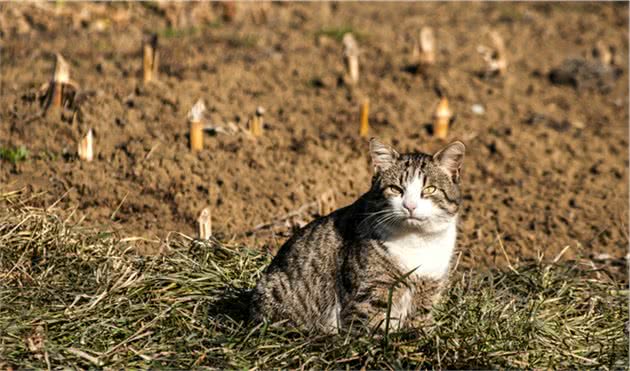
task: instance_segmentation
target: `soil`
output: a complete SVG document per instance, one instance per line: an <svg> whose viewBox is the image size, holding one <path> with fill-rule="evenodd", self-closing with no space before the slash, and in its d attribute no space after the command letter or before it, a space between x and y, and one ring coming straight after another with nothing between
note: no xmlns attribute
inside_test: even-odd
<svg viewBox="0 0 630 371"><path fill-rule="evenodd" d="M0 191L20 189L45 193L32 201L46 206L54 203L93 227L114 229L123 236L141 237L140 251L157 251L170 232L197 235L196 219L203 208L212 206L212 231L222 240L275 250L289 235L293 227L317 217L319 197L335 198L335 208L348 204L368 189L371 178L366 139L359 136L359 107L367 96L370 101L370 133L402 151L435 151L446 143L431 135L430 125L440 92L446 96L455 115L447 140L460 139L468 145L462 179L464 199L459 238L461 267L493 266L544 255L550 261L566 248L562 260L588 256L603 265L624 262L628 244L628 3L399 3L395 4L355 3L236 4L233 18L222 4L169 4L165 3L71 4L59 2L40 4L0 3L1 56L0 97L0 145L4 148L27 147L30 156L23 161L0 160ZM554 84L548 73L572 58L588 60L597 41L614 48L617 72L604 84ZM77 96L62 109L41 113L38 91L51 77L56 53L61 53L70 64L70 75L78 87ZM206 132L204 149L196 154L189 151L187 112L200 97L207 103L206 124L235 133ZM422 26L432 26L437 40L436 65L414 71L413 44ZM491 30L504 37L508 65L505 75L488 76L479 46L492 47ZM143 83L141 42L148 33L158 33L159 67L158 82ZM361 50L359 83L353 86L345 73L341 37L346 30L354 32ZM76 154L77 143L90 127L94 130L95 158L92 162L81 161ZM258 106L265 107L263 135L253 139L246 127Z"/></svg>

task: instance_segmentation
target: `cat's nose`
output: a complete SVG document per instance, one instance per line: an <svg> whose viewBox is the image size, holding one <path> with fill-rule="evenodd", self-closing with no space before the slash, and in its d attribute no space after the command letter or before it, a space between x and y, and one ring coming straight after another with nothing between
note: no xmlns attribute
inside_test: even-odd
<svg viewBox="0 0 630 371"><path fill-rule="evenodd" d="M418 204L414 201L408 200L404 200L403 203L403 207L408 210L411 215L416 208Z"/></svg>

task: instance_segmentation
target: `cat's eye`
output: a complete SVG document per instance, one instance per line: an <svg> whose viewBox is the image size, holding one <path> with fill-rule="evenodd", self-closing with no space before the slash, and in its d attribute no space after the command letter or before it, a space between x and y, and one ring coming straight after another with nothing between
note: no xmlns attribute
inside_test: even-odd
<svg viewBox="0 0 630 371"><path fill-rule="evenodd" d="M392 196L397 196L402 194L403 192L403 191L400 187L394 186L389 186L385 189L385 193Z"/></svg>
<svg viewBox="0 0 630 371"><path fill-rule="evenodd" d="M432 186L427 186L429 187L425 187L422 192L423 195L429 195L433 194L437 190L436 187Z"/></svg>

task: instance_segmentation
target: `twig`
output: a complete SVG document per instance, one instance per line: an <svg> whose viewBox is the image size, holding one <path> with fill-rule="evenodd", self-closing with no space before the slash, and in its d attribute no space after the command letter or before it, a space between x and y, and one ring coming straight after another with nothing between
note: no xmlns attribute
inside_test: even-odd
<svg viewBox="0 0 630 371"><path fill-rule="evenodd" d="M570 247L570 245L568 245L564 247L558 255L554 258L553 263L557 263L562 256Z"/></svg>
<svg viewBox="0 0 630 371"><path fill-rule="evenodd" d="M148 160L149 158L157 148L159 145L159 143L155 143L157 144L153 145L149 152L145 155L144 161Z"/></svg>
<svg viewBox="0 0 630 371"><path fill-rule="evenodd" d="M67 349L68 352L74 355L87 360L100 368L103 364L103 362L96 357L92 356L85 352L78 349L72 347Z"/></svg>
<svg viewBox="0 0 630 371"><path fill-rule="evenodd" d="M297 209L281 216L277 218L270 222L258 224L251 229L242 233L244 235L249 235L259 230L269 228L282 223L291 218L299 215L303 213L310 208L318 207L316 206L318 205L317 201L314 201L301 206Z"/></svg>
<svg viewBox="0 0 630 371"><path fill-rule="evenodd" d="M437 345L436 347L437 353L438 369L442 369L441 363L440 346L440 338L436 333L436 339Z"/></svg>
<svg viewBox="0 0 630 371"><path fill-rule="evenodd" d="M50 212L61 200L67 196L70 191L74 189L74 187L70 187L65 193L49 206L46 208L46 212Z"/></svg>
<svg viewBox="0 0 630 371"><path fill-rule="evenodd" d="M518 275L520 275L520 273L513 267L509 258L504 247L500 236L498 232L498 230L496 233L497 239L499 243L501 249L507 262L509 269L511 270Z"/></svg>
<svg viewBox="0 0 630 371"><path fill-rule="evenodd" d="M459 251L455 264L451 270L451 272L455 272L460 262L461 257L462 255L462 251Z"/></svg>
<svg viewBox="0 0 630 371"><path fill-rule="evenodd" d="M110 220L114 220L115 217L117 212L119 211L122 205L128 196L129 195L129 191L128 190L125 196L124 196L122 200L119 204L118 206L111 215L110 218Z"/></svg>

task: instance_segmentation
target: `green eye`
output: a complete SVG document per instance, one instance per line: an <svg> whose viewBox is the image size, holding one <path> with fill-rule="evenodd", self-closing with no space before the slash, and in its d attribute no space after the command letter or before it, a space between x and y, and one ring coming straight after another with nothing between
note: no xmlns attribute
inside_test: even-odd
<svg viewBox="0 0 630 371"><path fill-rule="evenodd" d="M422 192L423 195L429 195L433 194L437 190L436 187L432 186L427 186L429 187L424 188Z"/></svg>
<svg viewBox="0 0 630 371"><path fill-rule="evenodd" d="M397 196L402 194L403 192L403 191L400 187L394 186L388 186L385 190L385 194L387 194L393 196Z"/></svg>

